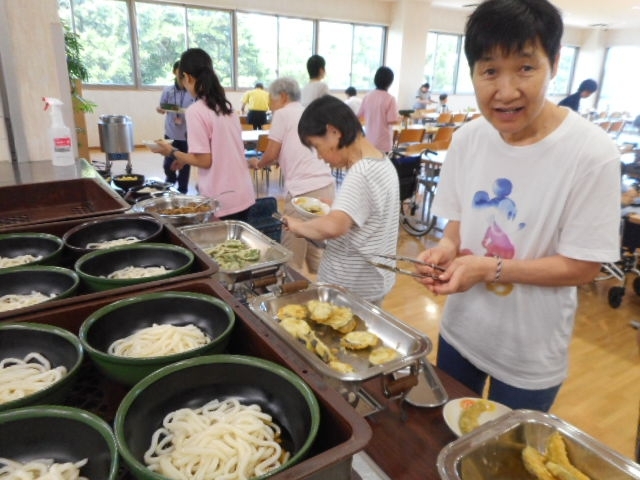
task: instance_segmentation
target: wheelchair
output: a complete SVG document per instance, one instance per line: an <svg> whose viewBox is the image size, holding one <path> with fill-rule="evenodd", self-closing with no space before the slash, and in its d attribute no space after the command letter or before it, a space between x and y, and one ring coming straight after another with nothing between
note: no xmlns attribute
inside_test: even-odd
<svg viewBox="0 0 640 480"><path fill-rule="evenodd" d="M415 155L405 155L400 151L393 152L390 157L392 163L396 169L399 178L401 207L400 216L400 222L403 229L413 236L421 237L433 230L436 225L437 218L432 212L432 205L439 180L441 163L432 159L429 155L437 155L436 151L426 150Z"/></svg>
<svg viewBox="0 0 640 480"><path fill-rule="evenodd" d="M622 220L621 253L621 257L619 261L614 263L606 263L602 265L601 270L603 274L596 280L603 280L614 278L623 283L619 286L612 286L608 291L608 303L613 308L617 308L621 305L629 279L629 274L635 275L632 284L633 291L640 296L640 270L638 264L640 254L638 250L640 247L640 215L634 214L629 214L624 216Z"/></svg>

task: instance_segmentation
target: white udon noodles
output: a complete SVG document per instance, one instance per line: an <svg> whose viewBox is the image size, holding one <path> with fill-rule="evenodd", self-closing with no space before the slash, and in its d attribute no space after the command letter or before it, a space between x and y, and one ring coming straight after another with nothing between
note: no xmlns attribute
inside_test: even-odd
<svg viewBox="0 0 640 480"><path fill-rule="evenodd" d="M145 452L144 460L150 470L175 480L196 480L205 479L228 480L244 480L263 475L280 466L288 460L289 454L283 450L279 442L281 433L280 427L273 422L271 416L261 411L260 405L255 404L244 406L234 397L223 401L214 400L197 409L183 408L170 413L164 418L162 427L154 432L149 449Z"/></svg>
<svg viewBox="0 0 640 480"><path fill-rule="evenodd" d="M127 236L127 237L110 240L107 240L99 242L90 242L85 245L85 249L104 249L111 248L117 246L126 245L139 242L141 240L135 236Z"/></svg>
<svg viewBox="0 0 640 480"><path fill-rule="evenodd" d="M162 266L140 267L128 266L127 267L117 270L107 275L107 279L130 279L151 277L165 274L172 270Z"/></svg>
<svg viewBox="0 0 640 480"><path fill-rule="evenodd" d="M41 303L56 297L56 294L53 293L49 295L36 291L32 291L30 294L7 294L0 297L0 312L10 311L15 309L22 308Z"/></svg>
<svg viewBox="0 0 640 480"><path fill-rule="evenodd" d="M177 326L168 324L160 325L154 324L150 327L142 328L131 335L113 342L108 349L109 354L123 357L144 358L172 355L199 348L210 343L211 339L201 330L194 325Z"/></svg>
<svg viewBox="0 0 640 480"><path fill-rule="evenodd" d="M14 257L4 257L0 256L0 268L7 268L26 264L34 262L39 260L43 258L42 255L35 256L30 254L27 254Z"/></svg>
<svg viewBox="0 0 640 480"><path fill-rule="evenodd" d="M51 363L42 355L36 352L30 352L23 359L15 358L6 358L0 361L0 404L26 397L34 393L46 388L60 380L67 374L67 370L65 366L51 367Z"/></svg>
<svg viewBox="0 0 640 480"><path fill-rule="evenodd" d="M88 461L86 458L77 462L55 463L53 459L41 459L33 460L23 463L5 458L0 457L0 479L5 480L88 480L87 477L80 476L80 468L84 466Z"/></svg>

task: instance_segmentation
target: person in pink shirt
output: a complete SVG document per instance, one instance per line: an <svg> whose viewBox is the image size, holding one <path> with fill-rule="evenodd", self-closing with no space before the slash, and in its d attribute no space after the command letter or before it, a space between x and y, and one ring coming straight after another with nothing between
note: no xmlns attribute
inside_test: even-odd
<svg viewBox="0 0 640 480"><path fill-rule="evenodd" d="M281 77L272 82L269 87L270 103L273 113L268 144L262 158L249 160L252 168L264 168L279 162L287 194L283 213L297 218L304 219L292 206L291 199L297 196L304 196L316 198L327 203L332 203L335 196L335 182L328 164L319 159L315 152L301 143L298 133L298 124L305 107L300 103L301 91L298 82L290 77ZM282 244L294 253L290 265L300 271L305 262L309 273L317 273L323 250L302 238L298 237L286 229L283 236Z"/></svg>
<svg viewBox="0 0 640 480"><path fill-rule="evenodd" d="M357 116L364 121L367 139L379 150L386 153L392 151L393 141L393 125L400 121L396 99L390 94L387 91L394 79L394 73L390 68L383 66L376 71L374 78L374 82L376 89L370 92L364 97Z"/></svg>
<svg viewBox="0 0 640 480"><path fill-rule="evenodd" d="M160 153L174 158L173 168L177 170L186 164L198 166L198 192L202 195L219 199L220 207L216 214L220 219L247 221L248 210L255 202L255 195L250 172L245 158L239 119L227 98L218 78L213 69L211 57L203 50L198 48L190 48L183 53L180 60L180 79L184 87L197 100L186 110L187 132L189 143L189 153L183 153L167 144L162 144Z"/></svg>

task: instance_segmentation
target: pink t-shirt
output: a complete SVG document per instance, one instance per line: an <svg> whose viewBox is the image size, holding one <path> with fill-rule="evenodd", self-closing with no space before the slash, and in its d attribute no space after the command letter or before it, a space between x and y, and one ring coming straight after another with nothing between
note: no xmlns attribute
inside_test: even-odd
<svg viewBox="0 0 640 480"><path fill-rule="evenodd" d="M359 118L364 118L366 135L367 139L377 148L383 152L388 152L392 150L393 138L392 124L397 123L399 118L397 103L394 97L387 92L383 90L376 89L368 93L363 99L358 115Z"/></svg>
<svg viewBox="0 0 640 480"><path fill-rule="evenodd" d="M334 182L329 165L317 157L315 153L301 143L298 134L298 123L304 109L300 102L292 102L274 112L269 134L269 138L281 144L281 148L278 161L284 176L286 189L293 196L298 196L324 187Z"/></svg>
<svg viewBox="0 0 640 480"><path fill-rule="evenodd" d="M221 217L245 210L255 203L255 195L250 172L244 153L239 119L235 113L228 115L218 115L208 107L203 100L199 99L187 109L186 114L189 153L211 153L212 163L210 168L198 168L198 189L200 194L214 198L219 196L220 208L216 215ZM230 191L234 192L220 196L221 192Z"/></svg>

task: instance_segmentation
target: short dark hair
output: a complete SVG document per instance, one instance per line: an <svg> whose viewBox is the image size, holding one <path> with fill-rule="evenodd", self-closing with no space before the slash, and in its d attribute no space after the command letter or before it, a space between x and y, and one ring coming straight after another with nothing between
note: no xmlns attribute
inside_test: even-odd
<svg viewBox="0 0 640 480"><path fill-rule="evenodd" d="M591 92L595 92L598 88L598 84L595 80L591 79L586 79L588 80L584 80L579 86L578 91L579 92L581 93L586 91Z"/></svg>
<svg viewBox="0 0 640 480"><path fill-rule="evenodd" d="M356 96L357 94L357 90L352 86L351 86L347 88L344 93L347 95L352 96Z"/></svg>
<svg viewBox="0 0 640 480"><path fill-rule="evenodd" d="M419 87L422 88L430 89L430 83L426 82L427 83L424 83Z"/></svg>
<svg viewBox="0 0 640 480"><path fill-rule="evenodd" d="M563 31L563 23L561 15L557 8L546 0L484 0L468 18L465 29L465 39L464 48L469 66L472 72L475 64L485 54L499 48L506 54L521 51L530 43L539 41L547 56L552 67L558 57L560 50Z"/></svg>
<svg viewBox="0 0 640 480"><path fill-rule="evenodd" d="M262 82L258 82L256 83L255 84L255 88L263 89L264 87L264 86Z"/></svg>
<svg viewBox="0 0 640 480"><path fill-rule="evenodd" d="M175 62L174 61L172 72L176 72L174 71L179 70L180 65L180 62L179 60Z"/></svg>
<svg viewBox="0 0 640 480"><path fill-rule="evenodd" d="M378 90L387 90L393 82L394 78L394 73L390 68L385 66L380 66L376 72L374 78L374 84Z"/></svg>
<svg viewBox="0 0 640 480"><path fill-rule="evenodd" d="M315 78L319 76L321 69L325 69L325 64L326 66L325 60L322 56L315 54L308 58L306 67L310 78Z"/></svg>
<svg viewBox="0 0 640 480"><path fill-rule="evenodd" d="M441 93L439 96L439 100L441 101L446 99L448 98L448 94L446 93Z"/></svg>
<svg viewBox="0 0 640 480"><path fill-rule="evenodd" d="M341 148L348 146L354 143L358 136L363 134L363 130L362 125L353 111L346 103L331 95L324 95L310 103L304 110L298 124L298 134L302 144L311 147L308 138L314 136L324 136L327 132L328 125L331 125L340 131L342 135L338 147Z"/></svg>

